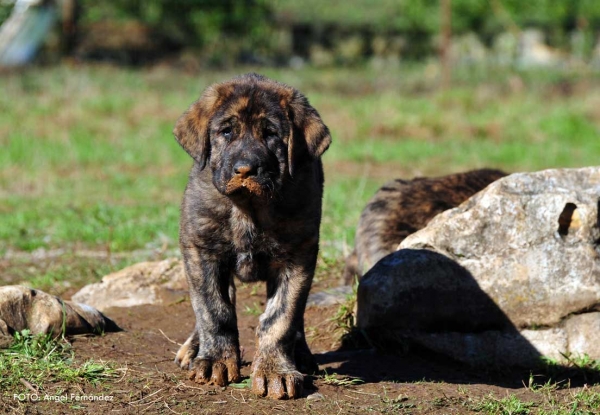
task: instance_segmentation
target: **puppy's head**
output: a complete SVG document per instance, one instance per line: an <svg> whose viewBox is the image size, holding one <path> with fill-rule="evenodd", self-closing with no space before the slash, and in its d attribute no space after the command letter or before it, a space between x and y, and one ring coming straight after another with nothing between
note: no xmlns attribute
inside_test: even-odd
<svg viewBox="0 0 600 415"><path fill-rule="evenodd" d="M230 197L237 196L268 197L279 189L287 176L293 176L296 170L320 157L330 144L331 138L328 129L322 121L318 113L298 91L291 87L256 74L247 74L223 83L213 85L206 89L200 98L177 121L174 134L179 143L199 165L201 169L210 168L213 175L213 182L218 191Z"/></svg>

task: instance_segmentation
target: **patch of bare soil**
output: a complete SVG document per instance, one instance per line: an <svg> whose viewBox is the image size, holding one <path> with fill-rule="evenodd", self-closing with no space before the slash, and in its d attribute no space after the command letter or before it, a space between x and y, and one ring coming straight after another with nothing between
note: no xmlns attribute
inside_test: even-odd
<svg viewBox="0 0 600 415"><path fill-rule="evenodd" d="M356 350L336 351L339 334L331 320L338 306L307 308L306 327L309 343L319 362L321 373L307 380L303 398L291 401L275 401L254 396L245 386L222 388L197 384L187 379L187 373L173 363L176 351L192 329L194 318L189 299L183 298L168 305L113 309L105 313L125 330L100 336L78 336L71 339L77 360L95 359L110 362L117 369L115 377L96 386L85 384L73 387L57 384L45 389L36 402L12 400L0 406L8 413L46 414L96 413L151 414L272 414L283 413L351 414L374 413L432 414L458 414L481 413L481 400L492 395L498 400L514 395L521 400L542 405L547 399L562 399L573 393L578 385L572 384L564 390L552 390L552 398L524 386L529 378L529 373L508 372L501 374L478 371L421 350L404 353L379 354L372 350ZM258 321L258 313L264 308L264 286L242 285L238 290L238 321L244 363L242 376L249 377L251 360L255 350L254 331ZM67 396L63 402L44 401L45 396ZM313 290L322 290L325 284L319 283Z"/></svg>

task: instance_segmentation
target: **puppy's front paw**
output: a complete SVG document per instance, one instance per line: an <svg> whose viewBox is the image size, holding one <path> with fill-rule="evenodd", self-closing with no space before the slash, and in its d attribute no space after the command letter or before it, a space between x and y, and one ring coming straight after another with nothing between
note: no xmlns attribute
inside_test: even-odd
<svg viewBox="0 0 600 415"><path fill-rule="evenodd" d="M225 386L229 383L235 383L240 382L241 378L238 360L235 358L209 359L195 358L192 363L192 367L189 375L189 379L201 384L207 384L221 386Z"/></svg>
<svg viewBox="0 0 600 415"><path fill-rule="evenodd" d="M200 350L199 337L195 330L178 351L174 362L179 365L182 369L190 369L189 379L201 384L211 384L221 386L225 386L229 383L239 382L241 378L239 366L239 361L237 347L233 345L223 347L224 350Z"/></svg>
<svg viewBox="0 0 600 415"><path fill-rule="evenodd" d="M303 391L303 375L295 369L291 363L284 358L273 356L257 355L252 366L252 392L260 396L267 396L273 399L294 399L301 396Z"/></svg>

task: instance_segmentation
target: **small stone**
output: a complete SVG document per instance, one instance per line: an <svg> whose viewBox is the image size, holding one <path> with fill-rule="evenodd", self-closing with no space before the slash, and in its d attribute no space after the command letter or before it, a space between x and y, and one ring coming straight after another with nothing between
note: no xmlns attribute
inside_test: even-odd
<svg viewBox="0 0 600 415"><path fill-rule="evenodd" d="M341 286L337 287L328 289L318 292L309 295L307 302L307 307L316 306L329 306L333 305L342 304L347 301L348 296L352 294L352 286Z"/></svg>
<svg viewBox="0 0 600 415"><path fill-rule="evenodd" d="M311 400L318 401L323 400L326 398L320 393L316 392L307 396L307 400Z"/></svg>

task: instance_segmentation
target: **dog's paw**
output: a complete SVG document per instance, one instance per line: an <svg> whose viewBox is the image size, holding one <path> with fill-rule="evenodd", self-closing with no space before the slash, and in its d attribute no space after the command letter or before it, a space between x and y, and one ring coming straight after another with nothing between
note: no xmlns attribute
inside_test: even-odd
<svg viewBox="0 0 600 415"><path fill-rule="evenodd" d="M260 396L267 396L273 399L293 399L298 398L302 395L303 389L303 375L296 371L284 373L259 371L255 371L252 377L252 392Z"/></svg>
<svg viewBox="0 0 600 415"><path fill-rule="evenodd" d="M239 365L237 359L232 358L220 359L207 359L195 358L192 363L192 367L188 378L200 384L207 384L221 386L225 386L229 383L238 383L241 379Z"/></svg>
<svg viewBox="0 0 600 415"><path fill-rule="evenodd" d="M252 392L260 396L267 396L273 399L294 399L300 397L303 392L303 375L293 368L291 364L284 359L276 359L271 356L267 357L257 356L252 366Z"/></svg>
<svg viewBox="0 0 600 415"><path fill-rule="evenodd" d="M197 355L199 347L197 333L194 331L186 341L180 348L177 353L175 359L175 363L183 369L191 369L193 360Z"/></svg>
<svg viewBox="0 0 600 415"><path fill-rule="evenodd" d="M209 384L221 386L225 386L229 383L239 382L241 380L239 358L239 351L237 346L224 343L224 346L214 350L200 350L199 337L195 330L180 348L175 357L175 361L181 368L190 370L189 379L201 384Z"/></svg>

